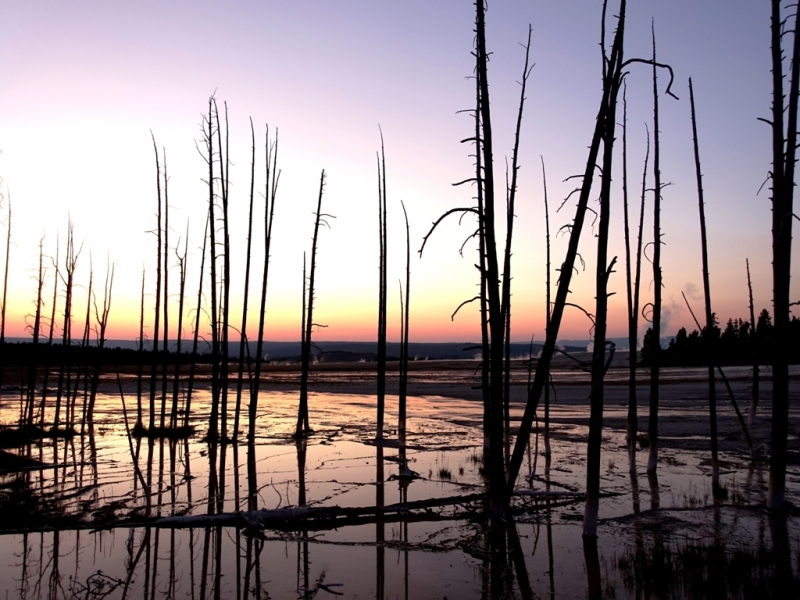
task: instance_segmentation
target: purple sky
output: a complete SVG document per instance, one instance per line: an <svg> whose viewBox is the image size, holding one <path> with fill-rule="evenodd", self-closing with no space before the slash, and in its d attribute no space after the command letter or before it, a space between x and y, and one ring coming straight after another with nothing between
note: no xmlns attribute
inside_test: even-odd
<svg viewBox="0 0 800 600"><path fill-rule="evenodd" d="M174 242L183 235L190 218L189 288L195 290L205 209L204 164L194 147L210 93L230 107L234 298L241 298L250 153L249 116L256 124L259 168L263 160L264 124L280 128L282 176L275 225L268 322L273 340L298 336L302 253L309 247L319 170L329 173L323 210L338 216L322 234L318 284L319 320L331 326L320 335L328 339L374 338L377 294L375 157L381 124L386 141L390 221L390 283L402 276L405 252L399 200L409 209L414 250L431 222L445 209L470 203L470 190L449 185L471 175L470 148L458 142L472 133L470 117L455 112L472 106L472 3L464 1L418 2L34 2L5 2L0 22L0 171L13 202L12 258L9 285L9 332L22 336L25 314L34 310L37 243L44 232L47 252L54 253L57 231L63 237L69 212L85 248L76 277L86 286L91 249L97 278L105 271L106 256L117 265L111 335L135 336L142 267L154 280L155 246L155 170L150 130L168 155ZM770 208L767 188L756 195L769 170L769 129L755 119L768 116L770 104L769 2L702 1L636 2L629 5L626 56L650 57L650 19L655 19L659 59L674 66L677 101L662 96L662 171L665 182L663 210L666 331L691 323L680 294L685 290L699 311L702 302L698 228L686 78L694 78L706 194L714 309L723 318L747 315L745 256L750 258L758 307L770 307ZM496 163L500 173L511 148L527 24L533 25L532 72L522 134L520 183L514 252L514 339L543 338L544 295L543 218L540 154L546 159L552 210L573 187L564 178L582 171L600 94L599 25L601 2L585 0L490 2L487 16ZM412 340L477 338L476 311L465 311L451 323L452 309L475 292L474 251L469 245L462 260L457 251L472 226L451 221L433 237L423 259L412 262ZM649 68L634 65L628 78L631 189L639 190L645 123L651 120L652 94ZM587 229L581 247L588 268L573 283L573 300L592 308L593 237ZM611 335L625 335L624 268L612 276ZM620 172L615 178L612 254L622 258ZM589 337L586 317L568 313L562 337ZM573 201L551 219L554 230L573 219ZM567 245L563 236L554 242L553 261L559 263ZM649 301L651 272L645 267L645 302ZM392 303L389 323L397 323L397 301ZM79 291L76 306L85 305L85 290ZM255 185L264 186L260 167Z"/></svg>

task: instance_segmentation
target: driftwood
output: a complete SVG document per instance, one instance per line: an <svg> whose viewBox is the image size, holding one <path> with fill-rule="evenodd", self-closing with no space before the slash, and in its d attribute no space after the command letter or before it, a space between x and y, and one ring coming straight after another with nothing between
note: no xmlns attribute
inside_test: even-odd
<svg viewBox="0 0 800 600"><path fill-rule="evenodd" d="M16 530L4 529L3 534L37 531L100 530L130 528L187 529L213 527L232 527L241 528L258 535L264 530L309 532L336 529L342 527L374 523L440 521L462 520L480 516L488 496L483 492L391 504L384 506L352 507L328 506L303 506L201 515L179 515L152 518L132 517L105 522L101 520L85 521L79 518L74 520L69 519L36 527ZM517 490L514 495L529 500L538 498L552 500L548 505L550 509L586 499L583 493L525 490ZM526 514L546 507L526 503L512 508L514 514Z"/></svg>

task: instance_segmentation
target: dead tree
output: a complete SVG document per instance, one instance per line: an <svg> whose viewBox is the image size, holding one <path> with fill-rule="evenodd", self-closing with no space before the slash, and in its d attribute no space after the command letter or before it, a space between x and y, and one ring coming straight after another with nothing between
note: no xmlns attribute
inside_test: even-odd
<svg viewBox="0 0 800 600"><path fill-rule="evenodd" d="M11 199L10 192L8 192L7 203L7 231L5 264L4 269L2 307L0 311L0 352L5 352L5 330L7 307L7 294L10 251L11 229ZM5 367L0 366L0 391L2 388L2 384Z"/></svg>
<svg viewBox="0 0 800 600"><path fill-rule="evenodd" d="M266 171L264 225L264 260L260 302L255 371L251 387L248 420L248 440L252 443L255 438L255 431L260 383L260 378L263 361L263 346L268 277L275 201L280 173L277 169L278 143L278 133L276 129L274 144L270 143L269 130L267 126L265 143L266 149ZM304 338L301 334L301 345Z"/></svg>
<svg viewBox="0 0 800 600"><path fill-rule="evenodd" d="M790 289L793 211L797 142L798 98L800 94L800 19L795 15L794 23L788 101L785 105L784 84L784 60L782 42L788 18L781 15L781 0L772 0L771 26L772 73L773 77L772 130L772 200L773 296L774 320L772 343L773 396L770 465L767 506L777 509L783 506L785 493L789 410L789 386L788 361L790 342Z"/></svg>
<svg viewBox="0 0 800 600"><path fill-rule="evenodd" d="M708 254L701 166L697 132L695 107L692 82L690 77L689 86L691 115L698 198L701 238L701 245L706 324L703 333L705 343L708 374L709 413L711 442L712 488L716 494L719 487L719 469L716 403L716 391L714 369L716 362L716 331L712 309L710 293L710 281L708 263Z"/></svg>
<svg viewBox="0 0 800 600"><path fill-rule="evenodd" d="M252 142L251 179L246 253L245 274L245 280L243 294L242 323L240 330L240 340L238 356L238 370L236 400L234 423L232 438L234 442L238 439L244 374L245 354L247 338L246 334L249 290L252 236L252 228L254 197L255 163L256 152L254 126L250 118ZM248 353L248 376L250 372L249 363L249 349Z"/></svg>
<svg viewBox="0 0 800 600"><path fill-rule="evenodd" d="M158 353L160 332L162 264L162 227L161 223L162 213L161 180L161 167L157 147L154 137L151 131L156 161L157 183L157 247L156 286L153 336L151 370L149 396L149 432L155 431L156 399Z"/></svg>
<svg viewBox="0 0 800 600"><path fill-rule="evenodd" d="M323 169L320 178L320 183L314 230L312 241L310 265L306 295L306 285L304 276L304 309L303 314L304 318L302 331L303 339L301 350L301 385L297 424L293 438L298 439L306 437L313 432L309 427L308 404L308 382L312 343L312 330L316 325L313 320L313 311L315 295L315 282L317 247L319 228L320 224L329 225L325 219L332 216L321 212L321 205L325 182L325 173ZM304 274L305 272L305 259L304 261Z"/></svg>
<svg viewBox="0 0 800 600"><path fill-rule="evenodd" d="M204 124L204 140L206 147L206 154L204 158L207 163L209 171L207 184L209 192L208 207L210 267L211 288L210 292L211 302L211 328L212 342L211 346L212 364L212 401L207 438L209 442L213 443L217 442L219 437L220 369L220 358L217 289L217 251L215 205L216 199L215 189L214 166L215 158L213 140L215 132L214 125L214 117L216 109L215 99L212 95L209 100L209 112Z"/></svg>
<svg viewBox="0 0 800 600"><path fill-rule="evenodd" d="M577 257L580 237L584 222L601 143L612 91L611 71L604 64L603 75L603 91L585 169L581 179L581 186L571 193L570 197L577 192L579 196L575 217L571 225L567 227L570 232L568 247L565 259L561 266L555 301L553 307L550 325L529 392L527 402L510 462L506 488L506 499L512 495L529 440L533 422L544 387L548 384L550 367L572 277ZM621 51L622 38L616 38L611 50L609 64L615 64L615 54ZM629 58L620 65L622 70L634 63L654 64L650 59ZM625 1L621 0L621 12L624 12ZM655 64L659 67L670 69L667 65Z"/></svg>
<svg viewBox="0 0 800 600"><path fill-rule="evenodd" d="M215 112L216 118L220 168L220 188L222 205L223 231L223 275L220 306L221 316L220 332L221 331L219 384L221 392L221 438L224 444L229 441L227 433L228 373L229 367L229 322L230 300L230 244L228 210L229 190L229 171L230 167L228 143L228 123L227 102L224 103L225 117L225 148L223 153L221 127L215 101Z"/></svg>
<svg viewBox="0 0 800 600"><path fill-rule="evenodd" d="M403 301L403 290L401 285L400 301L401 305L401 339L399 385L399 392L398 437L402 451L405 452L406 432L407 392L409 352L408 350L409 330L410 302L410 232L406 210L403 202L401 201L406 225L407 243L406 270L405 295L405 301Z"/></svg>
<svg viewBox="0 0 800 600"><path fill-rule="evenodd" d="M545 166L543 157L540 157L542 164L542 170L544 197L545 219L546 245L546 292L545 296L546 300L545 329L546 335L551 323L551 252L548 197L547 190ZM544 390L544 456L549 458L551 456L550 435L550 385L545 385ZM531 355L530 359L532 362L533 358Z"/></svg>
<svg viewBox="0 0 800 600"><path fill-rule="evenodd" d="M587 453L586 498L583 526L583 537L595 537L597 533L597 523L599 506L602 423L604 395L604 376L613 355L606 360L606 342L608 299L608 282L616 261L616 257L608 261L608 250L613 152L615 136L617 100L624 75L624 38L626 3L622 0L610 58L606 55L605 40L601 38L604 72L604 86L609 88L601 131L603 154L600 197L599 224L597 235L597 260L595 276L596 298L594 337L591 376L589 434ZM605 10L603 16L603 31L605 31Z"/></svg>
<svg viewBox="0 0 800 600"><path fill-rule="evenodd" d="M140 320L139 337L138 360L137 391L137 420L133 430L135 434L140 435L144 432L142 400L142 385L144 361L144 313L145 287L145 278L146 270L143 266L142 277L142 285L140 305Z"/></svg>
<svg viewBox="0 0 800 600"><path fill-rule="evenodd" d="M182 256L178 251L179 241L175 251L176 258L179 269L179 288L178 321L176 335L176 356L174 372L172 402L172 406L170 422L170 428L174 429L178 427L178 410L180 381L182 341L183 317L184 313L185 293L185 287L187 268L189 225L188 219L184 244L184 250Z"/></svg>
<svg viewBox="0 0 800 600"><path fill-rule="evenodd" d="M99 309L96 300L94 303L94 312L96 324L97 340L97 351L91 383L91 391L88 405L87 418L88 422L92 425L96 397L101 369L101 358L106 339L106 333L111 306L111 298L113 286L114 274L114 266L112 263L107 269L103 293L103 301L102 310Z"/></svg>
<svg viewBox="0 0 800 600"><path fill-rule="evenodd" d="M377 404L376 437L379 440L383 439L385 401L386 367L387 294L387 228L385 156L383 138L381 130L381 154L377 157L378 173L378 221L379 243L379 293L377 339Z"/></svg>
<svg viewBox="0 0 800 600"><path fill-rule="evenodd" d="M650 387L650 400L648 424L649 452L647 467L647 475L655 475L657 470L658 456L658 421L659 399L660 345L663 278L661 267L661 192L663 188L661 181L660 156L659 107L656 60L656 47L654 25L652 29L653 63L654 128L653 137L654 213L653 264L653 284L654 294L652 316L652 330L650 354L651 358Z"/></svg>
<svg viewBox="0 0 800 600"><path fill-rule="evenodd" d="M756 331L756 321L754 312L753 291L749 266L749 259L746 259L746 268L749 299L750 323L750 348L752 356L753 372L751 395L751 403L748 416L748 425L752 428L756 421L756 415L759 397L760 370L759 361L760 355L758 341L755 335Z"/></svg>
<svg viewBox="0 0 800 600"><path fill-rule="evenodd" d="M69 399L69 387L71 376L71 348L72 300L74 281L74 275L78 259L81 252L82 246L76 250L74 243L74 227L71 218L68 222L67 235L67 246L65 254L65 269L66 277L61 278L65 288L65 299L64 316L62 330L62 350L65 356L59 369L59 378L57 391L53 431L57 431L60 418L61 404L65 389L67 393L66 399Z"/></svg>
<svg viewBox="0 0 800 600"><path fill-rule="evenodd" d="M32 327L32 352L31 361L29 366L27 388L27 406L25 424L29 426L34 426L34 412L36 392L36 383L38 359L38 352L41 324L42 292L44 284L43 250L44 240L44 236L40 239L39 246L39 259L37 281L37 294L36 307L33 326Z"/></svg>
<svg viewBox="0 0 800 600"><path fill-rule="evenodd" d="M169 297L168 284L169 266L168 262L169 252L169 214L168 191L168 176L166 152L162 146L162 152L164 167L163 181L164 185L164 229L163 236L164 242L162 254L162 262L164 286L163 291L163 319L164 323L163 336L162 379L160 426L162 432L166 425L166 409L168 385L169 345L169 312L168 301ZM155 332L156 337L159 332Z"/></svg>
<svg viewBox="0 0 800 600"><path fill-rule="evenodd" d="M435 222L423 240L420 256L427 240L442 220L452 214L475 214L478 221L477 235L479 242L479 255L480 295L461 304L456 310L473 301L479 301L481 314L482 350L482 386L484 401L484 445L488 445L488 454L485 467L490 476L490 513L493 524L499 526L504 510L504 488L505 468L503 451L505 340L507 325L506 317L510 304L510 255L510 238L507 238L502 289L500 283L500 275L495 227L495 206L493 155L493 140L488 80L488 57L485 34L485 8L483 0L475 2L476 12L475 30L476 84L475 137L464 140L476 144L476 176L459 183L476 183L478 206L449 209ZM525 83L530 72L528 61L530 45L528 43L512 161L512 183L508 186L507 210L512 207L516 190L516 174L518 167L519 126L524 105Z"/></svg>
<svg viewBox="0 0 800 600"><path fill-rule="evenodd" d="M197 300L197 306L195 316L195 321L191 356L190 369L187 386L184 422L184 427L188 428L196 367L196 360L198 348L200 321L202 313L203 284L205 271L206 249L209 236L208 229L209 231L210 218L207 216L203 237L203 243L201 255L201 264Z"/></svg>
<svg viewBox="0 0 800 600"><path fill-rule="evenodd" d="M623 198L626 263L626 284L628 315L629 373L629 399L626 436L630 452L629 468L635 472L635 454L638 430L638 399L636 378L637 372L637 355L642 251L644 218L647 188L646 182L650 152L650 141L649 130L646 126L646 147L641 189L637 244L635 254L635 262L631 257L628 203L627 150L627 116L623 120ZM624 111L627 115L627 106L623 95Z"/></svg>
<svg viewBox="0 0 800 600"><path fill-rule="evenodd" d="M45 421L45 416L46 400L48 392L50 369L51 365L50 363L53 352L53 343L58 294L58 285L60 276L59 269L59 240L57 235L56 246L56 255L53 264L54 275L53 290L53 297L49 322L49 326L48 345L43 379L42 396L40 408L40 427L44 429Z"/></svg>
<svg viewBox="0 0 800 600"><path fill-rule="evenodd" d="M88 369L87 352L89 344L91 325L91 312L93 292L93 264L91 252L90 251L89 262L89 282L83 334L81 340L81 344L82 364L78 365L76 372L76 377L71 398L67 403L66 420L66 428L74 428L75 422L75 410L77 402L77 398L82 374L84 378L84 399L83 404L84 418L82 422L81 435L83 435L88 397L87 380L88 382Z"/></svg>

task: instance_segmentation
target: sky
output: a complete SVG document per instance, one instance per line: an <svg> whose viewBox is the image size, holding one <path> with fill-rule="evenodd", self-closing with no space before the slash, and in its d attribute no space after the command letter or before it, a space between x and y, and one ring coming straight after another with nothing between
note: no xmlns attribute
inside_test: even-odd
<svg viewBox="0 0 800 600"><path fill-rule="evenodd" d="M266 324L268 340L295 340L299 337L303 252L309 252L320 172L327 174L322 210L337 217L320 232L315 321L328 326L315 335L322 340L370 340L376 337L378 286L377 183L376 152L385 139L389 220L389 339L399 335L399 279L404 277L406 249L401 199L408 210L411 234L411 341L465 341L479 338L477 306L467 306L451 321L451 312L478 290L475 243L458 250L475 225L470 219L449 219L436 230L421 257L416 253L433 220L449 208L473 205L473 189L451 185L472 175L471 146L459 142L472 134L473 122L463 111L473 105L473 4L465 0L161 2L51 2L9 0L0 7L0 174L3 180L3 227L10 196L12 217L6 336L26 336L35 307L39 242L51 258L60 239L62 260L68 220L72 218L79 254L73 330L82 332L91 259L96 287L112 262L115 272L108 338L137 338L142 272L147 280L147 323L152 321L156 256L156 173L152 134L169 167L170 246L189 240L186 321L193 317L207 204L206 165L197 148L210 94L229 109L232 322L241 320L250 179L251 117L256 131L256 191L264 188L264 142L266 127L279 132L280 183L275 211ZM676 100L663 95L667 73L660 73L663 194L664 332L693 326L680 292L702 313L700 242L687 83L693 77L706 199L713 309L723 321L748 315L745 258L750 260L756 308L771 308L770 206L768 185L758 193L770 168L770 131L758 118L770 116L769 3L740 0L648 0L628 3L626 56L651 57L651 24L656 30L659 60L674 67ZM487 37L496 170L501 176L512 148L528 24L533 28L530 77L520 140L520 165L512 265L512 340L544 338L545 299L544 214L541 160L546 164L555 269L563 258L568 240L555 232L574 218L575 195L556 211L575 183L567 178L583 171L601 91L600 0L508 0L488 2ZM637 211L647 124L652 131L652 81L649 67L633 65L627 78L629 165L632 211ZM610 255L620 257L610 281L609 336L626 336L626 313L620 153L615 159ZM586 268L573 278L571 300L593 312L594 228L586 227L580 246ZM263 257L263 198L256 195L251 307L257 302ZM588 339L591 324L579 310L567 311L560 338ZM175 338L178 274L174 250L170 258L170 318ZM652 267L643 263L643 304L652 299ZM652 242L652 193L648 193L644 243ZM49 312L54 273L48 257L44 294ZM499 176L497 211L502 211L503 186ZM251 312L249 335L255 337L256 314Z"/></svg>

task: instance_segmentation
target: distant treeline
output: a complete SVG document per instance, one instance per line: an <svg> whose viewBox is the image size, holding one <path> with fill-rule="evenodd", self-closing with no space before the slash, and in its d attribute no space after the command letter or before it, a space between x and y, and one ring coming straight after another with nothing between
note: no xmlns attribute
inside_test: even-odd
<svg viewBox="0 0 800 600"><path fill-rule="evenodd" d="M760 365L771 364L773 360L771 339L773 332L772 318L768 310L764 309L758 317L754 331L749 320L737 319L729 319L723 331L717 324L712 328L711 339L714 343L717 365L752 365L755 361ZM707 364L708 346L706 339L706 327L701 332L695 329L690 333L682 327L661 352L661 366L702 366ZM800 319L792 317L790 324L790 338L788 359L791 364L800 364ZM653 331L649 328L645 334L641 352L642 364L647 365L651 363L652 348L650 342Z"/></svg>
<svg viewBox="0 0 800 600"><path fill-rule="evenodd" d="M128 366L137 365L143 360L145 364L153 363L154 355L147 342L142 356L137 348L138 342L120 341L107 341L108 347L99 348L95 345L70 345L66 347L56 342L52 346L42 342L36 346L31 342L18 340L8 341L0 345L0 361L7 367L35 364L47 364L58 365L70 363L74 366L92 364ZM322 362L374 362L377 358L375 342L317 342L315 350L315 360ZM474 343L409 343L410 360L475 359L481 350ZM300 342L265 342L265 360L276 362L295 362L300 360ZM184 351L179 354L174 351L175 343L170 342L172 350L167 354L160 350L156 355L158 364L167 363L191 364L193 359L189 352ZM534 356L541 352L541 344L511 343L511 357L515 359L527 358L532 352ZM387 343L387 360L399 360L399 343ZM198 364L211 363L209 352L197 352L194 359ZM230 344L230 361L237 362L238 342ZM563 346L566 351L582 351L586 348L575 346ZM251 360L255 360L255 346L250 349Z"/></svg>

